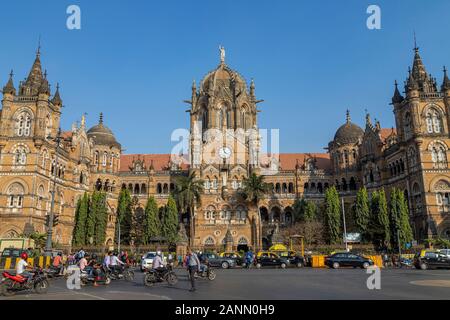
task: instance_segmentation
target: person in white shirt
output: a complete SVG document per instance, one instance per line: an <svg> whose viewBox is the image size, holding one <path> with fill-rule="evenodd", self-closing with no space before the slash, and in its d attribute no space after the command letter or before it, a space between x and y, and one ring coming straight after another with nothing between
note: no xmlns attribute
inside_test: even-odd
<svg viewBox="0 0 450 320"><path fill-rule="evenodd" d="M29 280L31 279L32 275L31 273L26 271L27 269L29 270L33 269L27 264L28 255L25 251L21 254L21 258L16 265L16 275L20 275L23 277L28 279Z"/></svg>
<svg viewBox="0 0 450 320"><path fill-rule="evenodd" d="M110 255L110 262L111 270L114 272L120 272L121 266L125 265L125 263L124 263L117 257L117 253L115 252Z"/></svg>

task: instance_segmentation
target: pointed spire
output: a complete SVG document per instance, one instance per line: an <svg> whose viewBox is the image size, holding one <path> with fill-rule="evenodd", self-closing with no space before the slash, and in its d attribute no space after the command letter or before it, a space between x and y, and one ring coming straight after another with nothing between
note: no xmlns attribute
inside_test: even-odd
<svg viewBox="0 0 450 320"><path fill-rule="evenodd" d="M443 82L441 87L441 91L443 91L450 90L450 81L447 74L447 70L445 66L443 68L444 75Z"/></svg>
<svg viewBox="0 0 450 320"><path fill-rule="evenodd" d="M366 109L366 126L370 126L371 127L372 125L370 115L367 111Z"/></svg>
<svg viewBox="0 0 450 320"><path fill-rule="evenodd" d="M104 113L100 112L99 119L99 125L103 125L103 114Z"/></svg>
<svg viewBox="0 0 450 320"><path fill-rule="evenodd" d="M394 94L392 98L392 103L394 104L401 103L404 99L404 97L403 97L398 89L398 84L396 80L395 80L394 84L395 86Z"/></svg>
<svg viewBox="0 0 450 320"><path fill-rule="evenodd" d="M346 111L346 122L347 124L351 123L351 121L350 112L348 108Z"/></svg>
<svg viewBox="0 0 450 320"><path fill-rule="evenodd" d="M14 86L13 79L13 71L12 69L9 75L9 79L7 83L3 88L3 94L10 94L15 95L16 91L16 90Z"/></svg>
<svg viewBox="0 0 450 320"><path fill-rule="evenodd" d="M58 106L62 105L62 100L60 96L59 89L59 83L57 83L56 87L56 91L52 100L52 103L55 105L60 105Z"/></svg>
<svg viewBox="0 0 450 320"><path fill-rule="evenodd" d="M250 87L250 95L251 97L255 97L255 85L253 77L251 80Z"/></svg>
<svg viewBox="0 0 450 320"><path fill-rule="evenodd" d="M428 79L428 75L426 70L419 53L419 49L417 46L416 41L415 39L414 53L415 51L414 57L412 70L412 74L414 78L418 81L426 80Z"/></svg>

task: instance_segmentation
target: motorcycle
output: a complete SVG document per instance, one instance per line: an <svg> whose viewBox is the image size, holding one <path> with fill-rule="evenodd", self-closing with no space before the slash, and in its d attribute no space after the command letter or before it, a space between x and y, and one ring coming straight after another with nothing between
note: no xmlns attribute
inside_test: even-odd
<svg viewBox="0 0 450 320"><path fill-rule="evenodd" d="M400 264L399 267L402 268L413 268L413 261L410 259L405 258L401 258L400 260Z"/></svg>
<svg viewBox="0 0 450 320"><path fill-rule="evenodd" d="M41 294L47 293L49 287L49 283L46 276L44 272L41 268L36 268L30 273L32 274L29 279L20 275L15 275L10 273L6 271L2 273L3 278L0 283L0 295L9 296L15 295L17 292L27 290L34 290L36 293Z"/></svg>
<svg viewBox="0 0 450 320"><path fill-rule="evenodd" d="M109 277L113 280L123 279L123 278L128 281L133 281L134 279L134 271L132 270L130 270L129 265L126 265L122 268L110 269L109 268L107 272Z"/></svg>
<svg viewBox="0 0 450 320"><path fill-rule="evenodd" d="M151 269L147 271L144 277L144 285L150 287L154 285L155 283L160 282L166 282L171 286L175 285L178 281L178 277L177 276L170 265L167 266L167 267L161 270L157 270Z"/></svg>
<svg viewBox="0 0 450 320"><path fill-rule="evenodd" d="M62 265L59 267L50 266L47 270L46 268L45 273L49 279L54 278L65 277L66 273L66 268Z"/></svg>
<svg viewBox="0 0 450 320"><path fill-rule="evenodd" d="M87 285L87 284L96 282L99 284L109 285L111 281L111 279L106 268L102 265L101 267L95 268L94 269L92 273L91 273L87 271L81 271L80 276L80 284L83 286Z"/></svg>
<svg viewBox="0 0 450 320"><path fill-rule="evenodd" d="M206 265L206 270L198 272L197 270L194 274L194 276L197 280L198 278L203 279L207 279L211 281L212 281L216 278L216 274L214 270L211 267L209 263L207 264ZM190 273L189 276L190 278Z"/></svg>

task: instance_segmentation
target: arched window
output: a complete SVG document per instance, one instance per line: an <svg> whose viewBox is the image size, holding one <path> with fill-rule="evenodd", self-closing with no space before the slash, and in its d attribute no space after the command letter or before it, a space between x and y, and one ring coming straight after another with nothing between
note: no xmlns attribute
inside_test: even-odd
<svg viewBox="0 0 450 320"><path fill-rule="evenodd" d="M24 111L19 114L16 120L16 135L20 137L26 137L30 136L31 132L31 124L32 120L31 116L28 112Z"/></svg>
<svg viewBox="0 0 450 320"><path fill-rule="evenodd" d="M447 166L447 160L446 149L442 144L438 143L434 143L430 148L431 148L431 157L433 164L434 167L441 168L446 168Z"/></svg>
<svg viewBox="0 0 450 320"><path fill-rule="evenodd" d="M208 110L206 109L205 108L202 114L202 129L205 130L208 128Z"/></svg>
<svg viewBox="0 0 450 320"><path fill-rule="evenodd" d="M404 129L405 139L409 139L411 137L412 133L411 116L409 112L407 112L405 113L404 122Z"/></svg>
<svg viewBox="0 0 450 320"><path fill-rule="evenodd" d="M292 182L288 184L288 191L290 194L294 193L294 187Z"/></svg>
<svg viewBox="0 0 450 320"><path fill-rule="evenodd" d="M13 183L8 189L7 193L8 195L8 207L13 208L22 208L23 204L24 191L24 187L19 183Z"/></svg>
<svg viewBox="0 0 450 320"><path fill-rule="evenodd" d="M223 220L230 220L231 218L231 210L229 206L225 205L226 206L223 206L221 211L220 212L220 219Z"/></svg>
<svg viewBox="0 0 450 320"><path fill-rule="evenodd" d="M408 159L410 168L414 168L416 166L417 162L417 158L416 153L414 147L410 147L408 150Z"/></svg>
<svg viewBox="0 0 450 320"><path fill-rule="evenodd" d="M157 186L157 193L160 194L162 193L162 187L161 183L158 183Z"/></svg>
<svg viewBox="0 0 450 320"><path fill-rule="evenodd" d="M414 209L416 213L420 213L420 212L422 208L422 198L420 188L418 184L416 182L413 186L412 191L412 195L414 203Z"/></svg>
<svg viewBox="0 0 450 320"><path fill-rule="evenodd" d="M213 206L208 206L205 212L205 220L214 220L216 218L215 213L215 207Z"/></svg>
<svg viewBox="0 0 450 320"><path fill-rule="evenodd" d="M241 113L241 118L240 123L241 121L241 127L245 130L247 129L246 122L246 112L245 108L242 108Z"/></svg>
<svg viewBox="0 0 450 320"><path fill-rule="evenodd" d="M14 162L13 160L14 165L25 165L27 156L26 155L26 151L24 147L19 147L15 150L14 155Z"/></svg>
<svg viewBox="0 0 450 320"><path fill-rule="evenodd" d="M247 217L247 210L242 206L238 206L236 209L236 219L239 220L245 220Z"/></svg>
<svg viewBox="0 0 450 320"><path fill-rule="evenodd" d="M434 189L436 193L436 203L438 206L440 212L445 213L449 212L450 210L450 185L447 181L443 180L439 180L434 186Z"/></svg>
<svg viewBox="0 0 450 320"><path fill-rule="evenodd" d="M212 189L217 190L218 188L218 178L216 177L215 176L212 182Z"/></svg>
<svg viewBox="0 0 450 320"><path fill-rule="evenodd" d="M94 161L95 165L98 165L99 161L99 152L97 151L95 151L94 158L95 160Z"/></svg>
<svg viewBox="0 0 450 320"><path fill-rule="evenodd" d="M106 166L107 164L107 159L108 155L107 152L105 152L103 153L102 162L102 166Z"/></svg>
<svg viewBox="0 0 450 320"><path fill-rule="evenodd" d="M204 186L205 190L209 190L211 187L211 182L209 177L207 177L204 182Z"/></svg>
<svg viewBox="0 0 450 320"><path fill-rule="evenodd" d="M275 188L275 192L276 194L280 194L281 192L281 187L280 183L276 183Z"/></svg>
<svg viewBox="0 0 450 320"><path fill-rule="evenodd" d="M284 183L282 185L282 192L283 194L287 193L287 185L288 184Z"/></svg>
<svg viewBox="0 0 450 320"><path fill-rule="evenodd" d="M39 210L43 210L43 202L42 202L44 197L45 191L43 185L39 186L37 196L38 194L37 205L37 209Z"/></svg>
<svg viewBox="0 0 450 320"><path fill-rule="evenodd" d="M169 192L168 185L169 184L165 183L163 185L163 192L164 194L168 194Z"/></svg>
<svg viewBox="0 0 450 320"><path fill-rule="evenodd" d="M204 242L204 245L207 246L213 246L215 243L214 239L210 236L206 238Z"/></svg>
<svg viewBox="0 0 450 320"><path fill-rule="evenodd" d="M426 120L427 132L430 133L440 133L442 128L442 120L440 115L438 111L434 109L430 109L426 114Z"/></svg>

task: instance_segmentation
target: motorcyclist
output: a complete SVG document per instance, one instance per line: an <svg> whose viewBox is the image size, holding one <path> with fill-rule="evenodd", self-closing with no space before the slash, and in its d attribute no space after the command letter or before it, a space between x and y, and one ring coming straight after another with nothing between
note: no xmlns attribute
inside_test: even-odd
<svg viewBox="0 0 450 320"><path fill-rule="evenodd" d="M253 253L250 248L246 253L245 258L246 268L248 269L250 268L253 261Z"/></svg>
<svg viewBox="0 0 450 320"><path fill-rule="evenodd" d="M117 252L113 252L110 256L110 268L112 271L113 272L117 274L123 269L120 267L125 265L117 256Z"/></svg>
<svg viewBox="0 0 450 320"><path fill-rule="evenodd" d="M163 253L159 250L158 250L154 259L153 258L152 268L157 274L158 276L166 269L163 263L162 254Z"/></svg>
<svg viewBox="0 0 450 320"><path fill-rule="evenodd" d="M28 265L27 261L28 257L28 254L25 252L23 252L20 257L20 259L16 265L16 275L19 275L25 278L26 278L29 282L32 277L32 274L25 270L32 270L32 267Z"/></svg>
<svg viewBox="0 0 450 320"><path fill-rule="evenodd" d="M60 252L58 252L56 257L54 259L52 265L53 268L58 271L58 274L60 274L62 270L63 265L62 260L62 253Z"/></svg>
<svg viewBox="0 0 450 320"><path fill-rule="evenodd" d="M96 254L92 254L87 266L89 271L89 277L92 277L94 280L93 286L98 286L97 281L99 278L100 272L99 268L101 267L101 264L98 263Z"/></svg>

